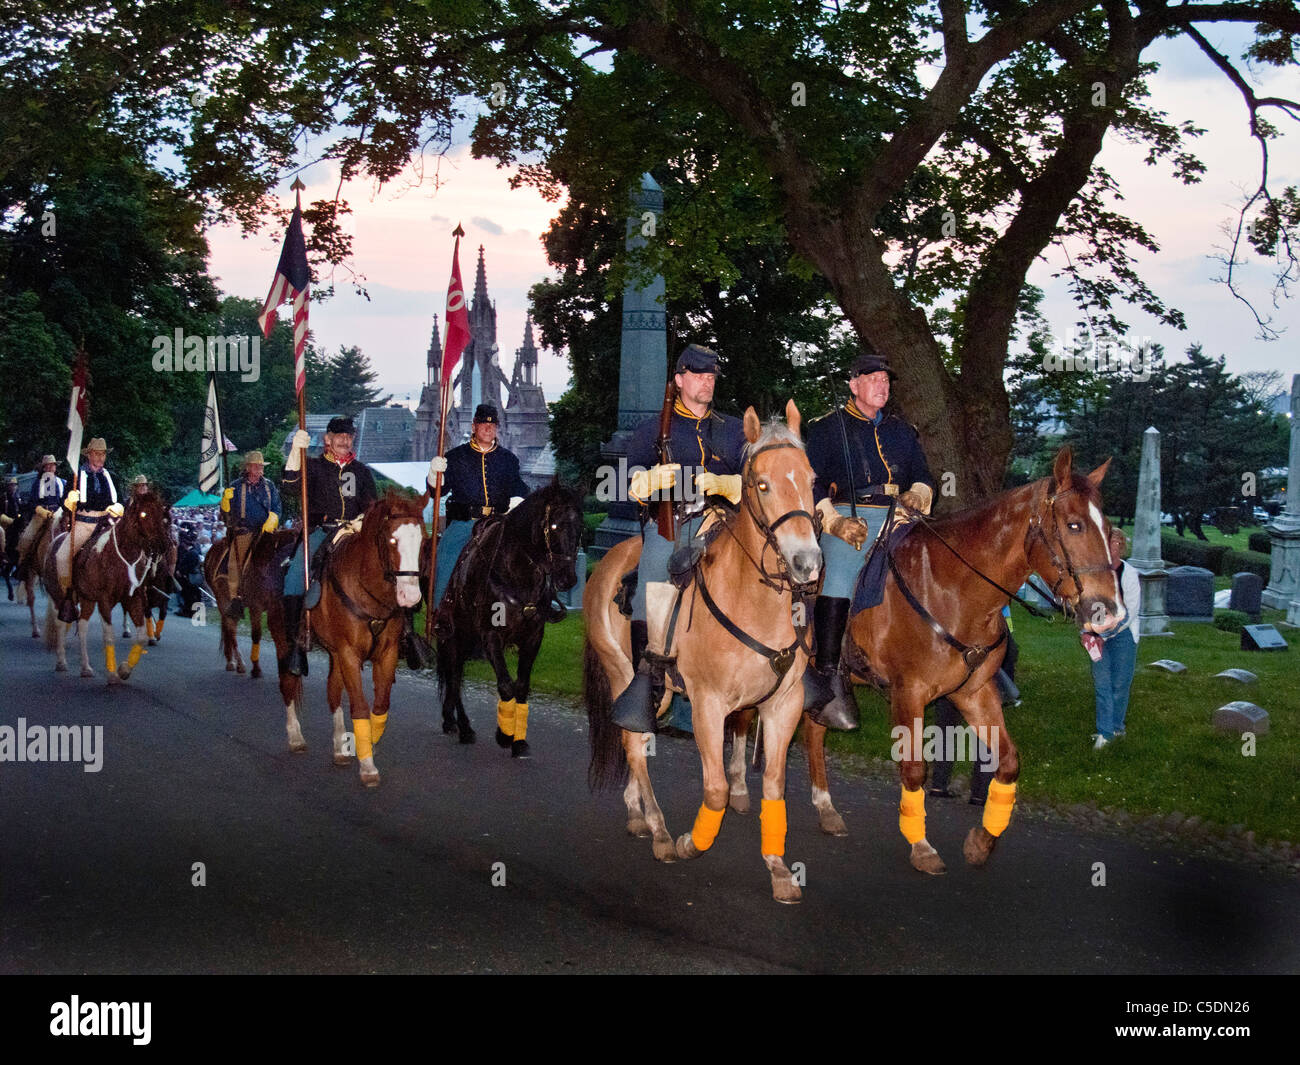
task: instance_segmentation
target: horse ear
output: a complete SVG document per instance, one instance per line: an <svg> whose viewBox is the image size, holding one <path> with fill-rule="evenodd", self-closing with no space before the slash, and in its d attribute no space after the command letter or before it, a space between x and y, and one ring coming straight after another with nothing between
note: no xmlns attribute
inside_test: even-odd
<svg viewBox="0 0 1300 1065"><path fill-rule="evenodd" d="M797 436L801 436L801 416L793 399L787 401L786 410L786 419L789 429Z"/></svg>
<svg viewBox="0 0 1300 1065"><path fill-rule="evenodd" d="M1055 459L1053 473L1057 490L1062 491L1068 489L1072 470L1072 450L1069 444L1062 446Z"/></svg>
<svg viewBox="0 0 1300 1065"><path fill-rule="evenodd" d="M743 425L745 437L750 444L755 443L759 438L761 427L759 419L753 407L753 405L747 408L744 416Z"/></svg>
<svg viewBox="0 0 1300 1065"><path fill-rule="evenodd" d="M1107 458L1104 463L1087 475L1087 478L1094 487L1099 486L1105 475L1114 456Z"/></svg>

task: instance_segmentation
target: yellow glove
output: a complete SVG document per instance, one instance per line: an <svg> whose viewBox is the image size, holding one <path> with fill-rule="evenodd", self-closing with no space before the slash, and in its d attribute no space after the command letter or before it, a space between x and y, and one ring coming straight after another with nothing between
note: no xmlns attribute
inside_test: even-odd
<svg viewBox="0 0 1300 1065"><path fill-rule="evenodd" d="M834 508L829 498L824 498L818 504L816 509L821 516L825 531L848 543L856 549L862 546L868 536L868 528L865 522L861 519L840 515Z"/></svg>
<svg viewBox="0 0 1300 1065"><path fill-rule="evenodd" d="M262 531L266 533L274 533L278 527L278 516L275 512L270 512L262 527Z"/></svg>
<svg viewBox="0 0 1300 1065"><path fill-rule="evenodd" d="M933 496L932 490L925 484L918 482L913 484L911 488L901 494L899 498L899 503L914 510L925 514L929 514Z"/></svg>
<svg viewBox="0 0 1300 1065"><path fill-rule="evenodd" d="M0 515L0 527L7 527L13 524L14 518L9 515Z"/></svg>
<svg viewBox="0 0 1300 1065"><path fill-rule="evenodd" d="M111 516L117 518L123 517L124 509L123 505L119 503L113 503L106 508L106 512Z"/></svg>
<svg viewBox="0 0 1300 1065"><path fill-rule="evenodd" d="M229 513L234 492L233 486L225 489L221 498L220 508L223 513Z"/></svg>
<svg viewBox="0 0 1300 1065"><path fill-rule="evenodd" d="M722 495L734 504L739 504L741 498L742 484L742 479L740 474L726 475L718 475L706 471L697 475L696 480L696 485L700 492L706 495Z"/></svg>
<svg viewBox="0 0 1300 1065"><path fill-rule="evenodd" d="M648 470L638 470L631 478L629 489L630 495L639 501L645 501L652 493L673 487L676 482L677 473L681 468L679 464L674 463L654 466Z"/></svg>
<svg viewBox="0 0 1300 1065"><path fill-rule="evenodd" d="M38 505L35 509L35 514L44 520L49 520L52 516L52 512L43 506Z"/></svg>
<svg viewBox="0 0 1300 1065"><path fill-rule="evenodd" d="M79 492L75 489L71 489L67 494L63 502L63 506L67 509L71 510L76 505L80 502Z"/></svg>

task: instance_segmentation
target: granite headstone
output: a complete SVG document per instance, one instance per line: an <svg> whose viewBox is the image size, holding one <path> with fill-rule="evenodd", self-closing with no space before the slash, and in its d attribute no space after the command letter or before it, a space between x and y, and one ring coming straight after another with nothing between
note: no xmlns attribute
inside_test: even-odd
<svg viewBox="0 0 1300 1065"><path fill-rule="evenodd" d="M1254 620L1258 620L1261 608L1261 600L1264 582L1258 574L1251 572L1238 572L1233 575L1229 608L1246 614Z"/></svg>
<svg viewBox="0 0 1300 1065"><path fill-rule="evenodd" d="M1213 574L1210 570L1193 566L1179 566L1168 570L1168 576L1165 605L1168 615L1181 621L1213 621Z"/></svg>

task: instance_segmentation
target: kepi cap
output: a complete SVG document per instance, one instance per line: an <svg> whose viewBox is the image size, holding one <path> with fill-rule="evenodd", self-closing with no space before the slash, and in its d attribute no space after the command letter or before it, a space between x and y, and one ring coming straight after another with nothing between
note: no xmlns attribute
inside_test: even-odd
<svg viewBox="0 0 1300 1065"><path fill-rule="evenodd" d="M474 424L484 423L499 424L499 419L498 412L495 406L491 404L479 404L476 408L473 420Z"/></svg>
<svg viewBox="0 0 1300 1065"><path fill-rule="evenodd" d="M871 352L864 352L856 357L851 366L850 373L851 377L883 371L887 373L891 381L896 379L897 375L893 370L888 361Z"/></svg>
<svg viewBox="0 0 1300 1065"><path fill-rule="evenodd" d="M697 344L689 344L680 354L676 364L675 373L689 372L700 373L711 373L717 376L722 376L717 367L717 353L712 350Z"/></svg>
<svg viewBox="0 0 1300 1065"><path fill-rule="evenodd" d="M340 416L331 419L327 426L327 432L334 434L343 434L356 435L356 428L351 416Z"/></svg>

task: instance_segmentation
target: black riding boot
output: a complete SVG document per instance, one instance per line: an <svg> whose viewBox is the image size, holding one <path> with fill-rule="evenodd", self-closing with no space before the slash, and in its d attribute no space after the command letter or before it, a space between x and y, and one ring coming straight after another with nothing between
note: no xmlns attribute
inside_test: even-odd
<svg viewBox="0 0 1300 1065"><path fill-rule="evenodd" d="M428 661L432 650L420 634L416 632L413 619L415 610L409 609L404 611L403 632L401 639L401 650L409 669L416 670L423 670L428 668Z"/></svg>
<svg viewBox="0 0 1300 1065"><path fill-rule="evenodd" d="M814 629L817 647L815 670L818 675L810 681L805 673L805 708L814 721L828 728L845 731L857 728L859 723L858 708L851 689L846 687L840 668L841 648L849 614L850 602L848 598L830 598L819 595L814 608ZM831 698L821 706L811 706L808 702L815 702L814 691L819 698L822 686L830 688ZM815 669L811 664L808 673Z"/></svg>
<svg viewBox="0 0 1300 1065"><path fill-rule="evenodd" d="M611 718L614 723L625 730L640 733L655 732L656 687L662 697L662 685L656 685L651 675L649 664L644 662L645 652L648 642L647 622L633 620L631 624L632 659L635 672L632 681L614 703Z"/></svg>
<svg viewBox="0 0 1300 1065"><path fill-rule="evenodd" d="M294 676L308 676L307 657L300 644L299 638L303 604L303 596L285 596L283 600L285 628L290 651L282 664L283 671Z"/></svg>

